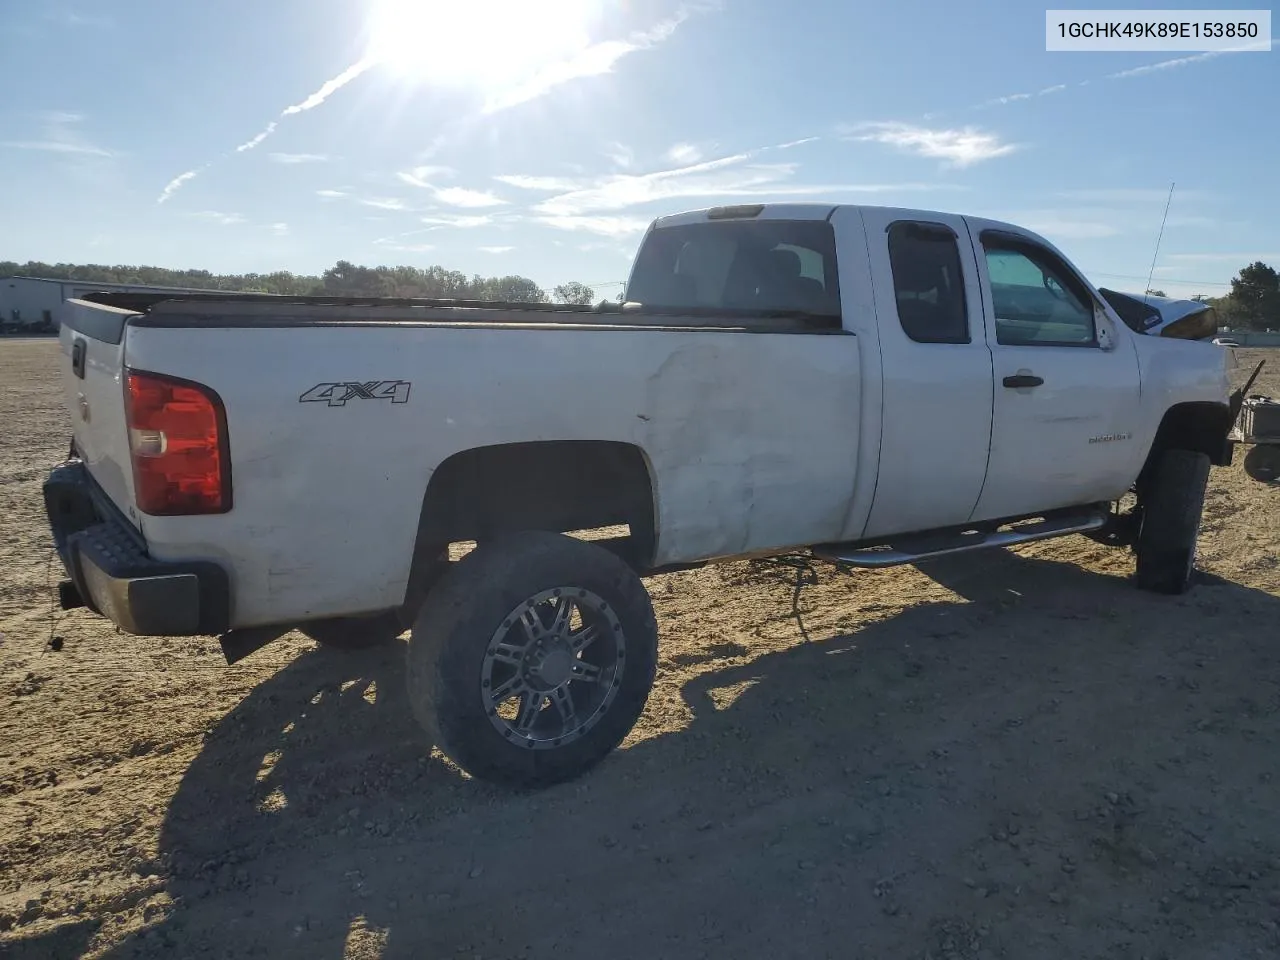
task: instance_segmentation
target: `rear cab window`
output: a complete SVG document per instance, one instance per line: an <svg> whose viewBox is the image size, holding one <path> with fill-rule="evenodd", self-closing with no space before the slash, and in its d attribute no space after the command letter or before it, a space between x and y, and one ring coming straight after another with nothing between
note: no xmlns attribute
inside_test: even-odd
<svg viewBox="0 0 1280 960"><path fill-rule="evenodd" d="M660 310L673 310L778 313L840 318L840 306L834 229L827 221L765 219L710 221L655 228L648 235L637 255L626 299Z"/></svg>

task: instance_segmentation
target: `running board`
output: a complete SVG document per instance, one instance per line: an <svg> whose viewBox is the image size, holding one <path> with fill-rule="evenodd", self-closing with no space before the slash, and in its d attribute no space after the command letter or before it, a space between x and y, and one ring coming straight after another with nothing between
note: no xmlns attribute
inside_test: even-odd
<svg viewBox="0 0 1280 960"><path fill-rule="evenodd" d="M894 542L868 545L834 543L812 546L811 551L816 558L864 568L880 568L913 563L928 559L989 548L1013 546L1051 538L1095 530L1105 525L1107 518L1104 513L1091 511L1084 513L1061 514L1003 529L974 530L951 534L917 535L900 538Z"/></svg>

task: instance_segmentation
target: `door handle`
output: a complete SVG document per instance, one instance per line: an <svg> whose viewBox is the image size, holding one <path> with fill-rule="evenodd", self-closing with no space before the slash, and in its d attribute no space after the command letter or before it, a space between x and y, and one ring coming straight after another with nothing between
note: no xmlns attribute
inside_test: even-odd
<svg viewBox="0 0 1280 960"><path fill-rule="evenodd" d="M1005 388L1026 388L1035 387L1043 384L1043 379L1037 376L1026 374L1019 374L1004 377L1002 382Z"/></svg>
<svg viewBox="0 0 1280 960"><path fill-rule="evenodd" d="M85 379L85 373L86 345L84 339L76 339L72 345L71 357L73 374L80 379Z"/></svg>

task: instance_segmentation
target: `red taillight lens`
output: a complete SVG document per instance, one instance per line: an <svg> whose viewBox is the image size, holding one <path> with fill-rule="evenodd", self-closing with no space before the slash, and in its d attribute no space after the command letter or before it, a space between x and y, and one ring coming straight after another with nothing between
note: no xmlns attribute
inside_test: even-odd
<svg viewBox="0 0 1280 960"><path fill-rule="evenodd" d="M127 374L127 418L137 507L149 515L185 515L219 513L230 510L231 494L225 415L220 399L212 390L192 382L130 370Z"/></svg>

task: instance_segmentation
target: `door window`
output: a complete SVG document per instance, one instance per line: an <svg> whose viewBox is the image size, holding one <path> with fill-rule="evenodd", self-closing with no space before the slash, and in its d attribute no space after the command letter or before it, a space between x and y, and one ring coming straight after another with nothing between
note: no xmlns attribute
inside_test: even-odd
<svg viewBox="0 0 1280 960"><path fill-rule="evenodd" d="M1008 243L984 237L983 244L992 293L998 343L1005 345L1091 346L1096 344L1092 299L1084 286L1047 251L1030 244Z"/></svg>
<svg viewBox="0 0 1280 960"><path fill-rule="evenodd" d="M890 225L888 243L898 316L903 330L911 340L922 343L969 344L970 338L960 259L955 235L949 228L939 224L900 221Z"/></svg>

